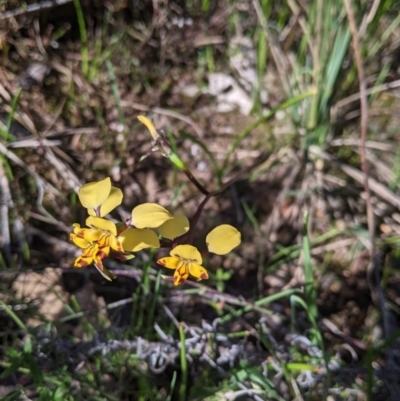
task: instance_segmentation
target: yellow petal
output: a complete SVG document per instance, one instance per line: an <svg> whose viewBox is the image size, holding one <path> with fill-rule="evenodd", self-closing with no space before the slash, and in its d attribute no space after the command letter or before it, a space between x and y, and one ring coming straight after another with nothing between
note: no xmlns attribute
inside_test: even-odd
<svg viewBox="0 0 400 401"><path fill-rule="evenodd" d="M122 246L124 251L131 252L136 252L141 250L145 248L151 248L149 247L159 248L160 246L159 240L155 232L151 230L147 229L140 229L128 228L122 232L119 236Z"/></svg>
<svg viewBox="0 0 400 401"><path fill-rule="evenodd" d="M122 203L123 195L122 191L118 188L114 187L112 187L109 195L107 199L101 204L100 211L100 217L102 217L108 214L109 213Z"/></svg>
<svg viewBox="0 0 400 401"><path fill-rule="evenodd" d="M112 235L103 233L102 237L97 241L96 245L100 248L109 247L110 245L110 237L117 238L113 236Z"/></svg>
<svg viewBox="0 0 400 401"><path fill-rule="evenodd" d="M165 209L161 206L157 204L153 203L146 203L136 206L132 211L132 225L138 228L156 228L160 226L167 221L174 217Z"/></svg>
<svg viewBox="0 0 400 401"><path fill-rule="evenodd" d="M117 230L116 226L113 222L103 218L95 216L89 216L86 220L86 225L90 227L109 232L110 233L115 236L117 235Z"/></svg>
<svg viewBox="0 0 400 401"><path fill-rule="evenodd" d="M97 229L93 228L80 228L76 227L75 229L74 227L74 233L77 237L82 238L86 240L91 242L99 240L103 234L102 232Z"/></svg>
<svg viewBox="0 0 400 401"><path fill-rule="evenodd" d="M78 247L82 249L85 249L90 246L90 243L86 240L82 238L76 236L75 234L71 233L70 236L70 240Z"/></svg>
<svg viewBox="0 0 400 401"><path fill-rule="evenodd" d="M177 269L178 268L182 265L182 262L180 258L178 257L174 257L168 256L157 260L157 263L167 268L173 269Z"/></svg>
<svg viewBox="0 0 400 401"><path fill-rule="evenodd" d="M92 259L97 252L98 252L98 248L97 244L93 245L92 245L86 248L82 251L82 256L83 258L92 257Z"/></svg>
<svg viewBox="0 0 400 401"><path fill-rule="evenodd" d="M109 196L111 189L111 180L109 177L101 181L97 182L88 183L84 185L79 189L78 194L81 203L84 208L89 209L95 209L101 205Z"/></svg>
<svg viewBox="0 0 400 401"><path fill-rule="evenodd" d="M202 264L202 257L200 253L197 248L191 245L178 245L170 251L170 255L178 257L182 259L192 261L200 265Z"/></svg>
<svg viewBox="0 0 400 401"><path fill-rule="evenodd" d="M183 283L188 278L189 274L188 269L186 264L176 270L174 274L174 285L177 286Z"/></svg>
<svg viewBox="0 0 400 401"><path fill-rule="evenodd" d="M178 237L188 232L189 228L189 221L186 216L180 215L182 216L175 216L171 219L167 221L158 228L158 230L162 237L173 240L173 239Z"/></svg>
<svg viewBox="0 0 400 401"><path fill-rule="evenodd" d="M234 248L240 244L241 240L241 234L237 229L230 225L226 224L219 226L215 228L207 235L206 240L208 251L220 255L224 255L230 252Z"/></svg>
<svg viewBox="0 0 400 401"><path fill-rule="evenodd" d="M88 257L79 256L75 261L74 263L74 267L83 268L93 263L93 257L90 256Z"/></svg>
<svg viewBox="0 0 400 401"><path fill-rule="evenodd" d="M96 256L95 254L94 259L96 263L100 260L107 258L109 256L111 249L112 248L108 246L106 247L101 248L96 252Z"/></svg>
<svg viewBox="0 0 400 401"><path fill-rule="evenodd" d="M110 236L110 246L114 251L119 252L124 252L124 250L121 242L118 238L114 236Z"/></svg>
<svg viewBox="0 0 400 401"><path fill-rule="evenodd" d="M198 279L203 280L208 279L208 274L205 268L197 264L193 263L189 263L189 273L194 277Z"/></svg>
<svg viewBox="0 0 400 401"><path fill-rule="evenodd" d="M159 136L151 120L144 116L140 115L139 117L138 115L138 120L144 124L147 127L151 134L154 140L158 140L157 139Z"/></svg>

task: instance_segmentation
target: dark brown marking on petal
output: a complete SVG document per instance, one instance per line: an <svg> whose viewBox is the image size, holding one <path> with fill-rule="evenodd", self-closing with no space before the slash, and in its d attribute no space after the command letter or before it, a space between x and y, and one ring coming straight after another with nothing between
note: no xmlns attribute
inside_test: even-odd
<svg viewBox="0 0 400 401"><path fill-rule="evenodd" d="M200 278L203 280L209 279L208 278L208 274L206 273L202 273L204 274L201 274Z"/></svg>
<svg viewBox="0 0 400 401"><path fill-rule="evenodd" d="M74 266L76 267L83 268L88 266L88 263L82 259L77 260L75 262Z"/></svg>
<svg viewBox="0 0 400 401"><path fill-rule="evenodd" d="M104 259L107 258L108 254L102 251L103 250L98 250L100 251L97 253L97 255L100 259Z"/></svg>
<svg viewBox="0 0 400 401"><path fill-rule="evenodd" d="M159 264L163 266L165 266L165 262L164 259L159 259L157 262L157 264Z"/></svg>

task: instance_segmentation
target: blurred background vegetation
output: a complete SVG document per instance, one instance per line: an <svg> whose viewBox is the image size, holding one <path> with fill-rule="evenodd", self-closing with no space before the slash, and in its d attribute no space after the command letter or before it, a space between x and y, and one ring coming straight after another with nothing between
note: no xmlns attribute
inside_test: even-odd
<svg viewBox="0 0 400 401"><path fill-rule="evenodd" d="M3 0L0 5L0 396L5 400L383 400L400 400L400 254L400 187L399 111L400 105L400 4L394 0L123 0L71 0L33 1ZM112 216L121 222L138 202L156 202L176 212L192 215L203 198L193 185L165 159L155 153L139 163L140 158L150 150L150 135L136 119L139 114L148 116L168 136L197 179L211 191L229 184L224 192L207 204L198 227L199 247L209 229L225 221L242 232L242 245L226 257L204 256L211 279L174 288L155 264L155 252L136 257L126 265L108 260L107 265L119 278L107 283L94 269L72 269L77 250L68 240L72 223L86 220L75 191L84 183L109 177L125 194L123 205ZM369 190L365 187L363 157L368 164ZM368 112L359 106L367 100ZM365 141L360 133L367 128ZM369 209L375 217L367 219Z"/></svg>

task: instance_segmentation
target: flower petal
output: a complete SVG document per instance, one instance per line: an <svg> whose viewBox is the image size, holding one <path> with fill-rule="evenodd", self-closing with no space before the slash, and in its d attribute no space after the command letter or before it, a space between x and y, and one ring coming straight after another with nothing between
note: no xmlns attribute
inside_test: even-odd
<svg viewBox="0 0 400 401"><path fill-rule="evenodd" d="M173 240L173 239L178 237L184 234L189 231L189 221L186 216L181 215L175 216L171 219L162 224L158 229L158 230L162 237Z"/></svg>
<svg viewBox="0 0 400 401"><path fill-rule="evenodd" d="M100 211L100 217L102 217L108 214L109 213L122 203L123 195L122 191L118 188L114 187L112 187L109 195L107 199L101 204Z"/></svg>
<svg viewBox="0 0 400 401"><path fill-rule="evenodd" d="M182 265L182 262L180 258L178 257L174 257L168 256L157 260L157 263L167 268L173 269L177 269L178 268Z"/></svg>
<svg viewBox="0 0 400 401"><path fill-rule="evenodd" d="M145 248L151 248L149 247L159 248L160 244L159 240L155 232L151 230L147 229L142 229L128 228L122 232L119 236L122 246L124 251L132 252L136 252L141 250Z"/></svg>
<svg viewBox="0 0 400 401"><path fill-rule="evenodd" d="M107 246L103 248L99 248L93 258L95 263L101 263L101 261L109 256L111 251L111 247Z"/></svg>
<svg viewBox="0 0 400 401"><path fill-rule="evenodd" d="M202 257L200 253L197 248L191 245L178 245L170 251L170 255L173 256L179 257L179 258L187 260L192 261L200 265L202 264Z"/></svg>
<svg viewBox="0 0 400 401"><path fill-rule="evenodd" d="M206 240L208 251L220 255L224 255L230 252L234 248L240 244L241 240L241 234L237 229L230 225L226 224L219 226L215 228L207 235Z"/></svg>
<svg viewBox="0 0 400 401"><path fill-rule="evenodd" d="M86 220L86 225L90 227L109 232L110 233L115 236L117 235L117 229L115 223L109 220L100 217L94 216L89 216Z"/></svg>
<svg viewBox="0 0 400 401"><path fill-rule="evenodd" d="M114 237L110 235L108 235L103 233L102 237L98 240L96 245L100 248L109 247L110 247L110 237Z"/></svg>
<svg viewBox="0 0 400 401"><path fill-rule="evenodd" d="M205 268L197 264L193 263L189 263L189 273L194 277L201 280L205 280L208 279L208 274Z"/></svg>
<svg viewBox="0 0 400 401"><path fill-rule="evenodd" d="M186 263L179 268L177 269L176 270L174 274L174 285L177 286L181 284L185 281L186 281L189 276L189 272Z"/></svg>
<svg viewBox="0 0 400 401"><path fill-rule="evenodd" d="M73 231L76 236L80 238L82 238L90 242L97 241L104 235L100 230L92 228L81 228L75 227Z"/></svg>
<svg viewBox="0 0 400 401"><path fill-rule="evenodd" d="M138 119L139 121L145 125L150 132L154 140L158 140L157 139L159 136L151 120L144 116L140 115L139 114Z"/></svg>
<svg viewBox="0 0 400 401"><path fill-rule="evenodd" d="M86 239L78 237L75 234L71 233L70 236L70 240L78 247L82 249L85 249L90 246L90 244Z"/></svg>
<svg viewBox="0 0 400 401"><path fill-rule="evenodd" d="M80 256L75 260L74 265L74 267L81 268L87 267L89 265L93 263L93 258L84 258Z"/></svg>
<svg viewBox="0 0 400 401"><path fill-rule="evenodd" d="M154 203L147 203L136 206L132 211L132 225L138 228L156 228L160 226L167 221L173 218L173 217L166 209L159 205Z"/></svg>
<svg viewBox="0 0 400 401"><path fill-rule="evenodd" d="M120 238L118 238L114 236L110 236L110 238L109 240L111 249L112 249L117 252L124 252L124 251Z"/></svg>
<svg viewBox="0 0 400 401"><path fill-rule="evenodd" d="M79 189L78 194L81 204L87 209L95 209L101 205L109 196L111 189L111 180L109 177L101 181L88 183L84 185Z"/></svg>
<svg viewBox="0 0 400 401"><path fill-rule="evenodd" d="M96 263L100 260L102 260L108 257L110 253L111 249L111 247L109 246L101 248L96 252L96 256L95 254L94 259Z"/></svg>

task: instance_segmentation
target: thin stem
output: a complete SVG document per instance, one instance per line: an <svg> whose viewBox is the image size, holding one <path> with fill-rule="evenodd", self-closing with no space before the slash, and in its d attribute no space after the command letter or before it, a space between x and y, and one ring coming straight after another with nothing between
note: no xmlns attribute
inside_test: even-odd
<svg viewBox="0 0 400 401"><path fill-rule="evenodd" d="M204 187L193 175L189 170L183 170L183 171L187 177L196 187L201 193L208 196L210 193Z"/></svg>
<svg viewBox="0 0 400 401"><path fill-rule="evenodd" d="M184 238L185 242L192 243L193 238L193 234L205 205L212 196L211 194L208 194L199 205L197 210L193 217L190 220L190 228L188 232L186 234Z"/></svg>

